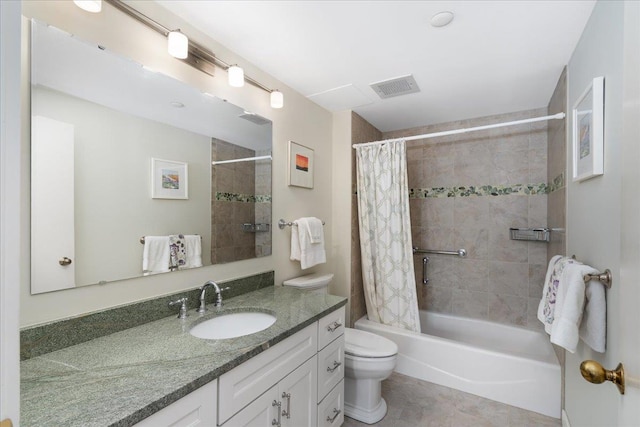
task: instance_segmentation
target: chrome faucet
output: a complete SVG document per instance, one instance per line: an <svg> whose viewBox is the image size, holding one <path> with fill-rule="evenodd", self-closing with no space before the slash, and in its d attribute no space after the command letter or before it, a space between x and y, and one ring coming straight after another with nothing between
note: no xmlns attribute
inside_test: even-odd
<svg viewBox="0 0 640 427"><path fill-rule="evenodd" d="M200 306L197 312L200 313L205 313L207 309L206 310L205 296L206 290L209 286L213 287L215 291L217 296L216 300L213 304L214 306L219 308L223 306L222 296L221 292L225 290L229 289L229 287L221 289L218 284L213 281L207 281L200 289L201 293L199 298L200 302Z"/></svg>

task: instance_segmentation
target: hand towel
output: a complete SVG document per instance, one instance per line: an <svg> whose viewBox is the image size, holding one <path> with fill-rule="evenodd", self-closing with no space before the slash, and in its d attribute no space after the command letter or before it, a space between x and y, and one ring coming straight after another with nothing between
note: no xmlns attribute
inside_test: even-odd
<svg viewBox="0 0 640 427"><path fill-rule="evenodd" d="M324 241L323 234L312 231L309 225L309 218L301 218L293 222L291 237L291 260L299 260L301 264L301 269L306 269L322 263L326 263L326 255L324 247ZM317 243L312 243L312 233L316 234ZM319 221L322 228L322 222L316 218L312 218L312 222Z"/></svg>
<svg viewBox="0 0 640 427"><path fill-rule="evenodd" d="M185 268L194 268L203 266L202 261L202 250L201 235L185 235L186 249L186 261Z"/></svg>
<svg viewBox="0 0 640 427"><path fill-rule="evenodd" d="M595 280L591 280L586 285L586 291L585 293L586 299L584 311L579 331L580 338L596 352L604 353L606 350L606 290L604 284Z"/></svg>
<svg viewBox="0 0 640 427"><path fill-rule="evenodd" d="M179 234L177 235L170 235L169 238L170 260L169 265L170 269L177 269L184 268L186 261L186 247L184 235Z"/></svg>
<svg viewBox="0 0 640 427"><path fill-rule="evenodd" d="M543 287L543 294L537 312L537 318L544 324L545 330L549 335L551 333L551 329L554 319L554 314L555 310L557 289L562 272L566 264L571 261L576 261L569 258L567 258L557 254L556 256L552 257L549 263Z"/></svg>
<svg viewBox="0 0 640 427"><path fill-rule="evenodd" d="M169 271L170 256L169 241L169 236L145 236L145 241L143 249L143 260L142 265L143 275L147 275L165 272Z"/></svg>
<svg viewBox="0 0 640 427"><path fill-rule="evenodd" d="M562 273L558 286L556 298L555 312L554 319L551 330L551 342L564 348L571 353L575 352L579 338L579 331L585 308L586 298L586 291L587 285L584 281L584 275L598 273L593 267L576 262L572 263L567 263ZM594 306L594 314L601 309L606 311L606 306L595 310ZM603 286L597 281L594 286ZM591 287L594 281L589 281L589 287ZM602 329L604 333L604 324Z"/></svg>
<svg viewBox="0 0 640 427"><path fill-rule="evenodd" d="M300 231L300 227L303 227L309 235L310 242L313 244L319 243L323 243L324 239L323 232L323 225L321 220L317 218L313 217L309 217L305 218L301 218L299 221L302 223L299 223L299 233Z"/></svg>

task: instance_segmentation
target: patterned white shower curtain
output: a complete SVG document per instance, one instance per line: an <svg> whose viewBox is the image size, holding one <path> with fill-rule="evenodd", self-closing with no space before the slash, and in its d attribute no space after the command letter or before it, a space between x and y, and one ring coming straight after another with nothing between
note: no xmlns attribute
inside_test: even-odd
<svg viewBox="0 0 640 427"><path fill-rule="evenodd" d="M406 146L404 139L392 142L365 146L356 146L357 172L357 188L363 280L366 306L369 319L384 324L420 332L420 326L415 282L409 210L409 193L407 181Z"/></svg>

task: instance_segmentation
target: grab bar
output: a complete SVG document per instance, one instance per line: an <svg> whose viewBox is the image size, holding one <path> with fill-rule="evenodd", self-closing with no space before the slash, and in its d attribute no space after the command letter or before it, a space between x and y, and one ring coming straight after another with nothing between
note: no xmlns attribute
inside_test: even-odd
<svg viewBox="0 0 640 427"><path fill-rule="evenodd" d="M421 249L417 248L419 247L413 247L413 252L414 254L419 253L440 254L445 255L456 255L460 257L466 257L467 253L468 252L464 249L460 249L456 251L441 250Z"/></svg>
<svg viewBox="0 0 640 427"><path fill-rule="evenodd" d="M429 258L427 257L423 257L423 267L422 276L423 274L422 282L424 285L428 284L429 278L428 280L427 267L429 260Z"/></svg>

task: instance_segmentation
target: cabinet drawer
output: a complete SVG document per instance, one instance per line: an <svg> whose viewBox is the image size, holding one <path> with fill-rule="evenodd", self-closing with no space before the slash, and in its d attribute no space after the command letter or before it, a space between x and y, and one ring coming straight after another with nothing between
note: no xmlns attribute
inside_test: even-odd
<svg viewBox="0 0 640 427"><path fill-rule="evenodd" d="M218 412L218 424L222 424L233 415L278 382L294 369L316 354L317 348L317 335L316 324L312 324L269 349L261 353L219 377Z"/></svg>
<svg viewBox="0 0 640 427"><path fill-rule="evenodd" d="M336 338L344 333L345 317L345 308L344 306L339 309L325 316L318 321L318 349L322 349Z"/></svg>
<svg viewBox="0 0 640 427"><path fill-rule="evenodd" d="M344 378L344 334L343 334L318 353L318 402L320 402L324 397L330 391Z"/></svg>
<svg viewBox="0 0 640 427"><path fill-rule="evenodd" d="M317 427L336 427L341 426L344 420L344 381L340 381L318 406L318 414Z"/></svg>

